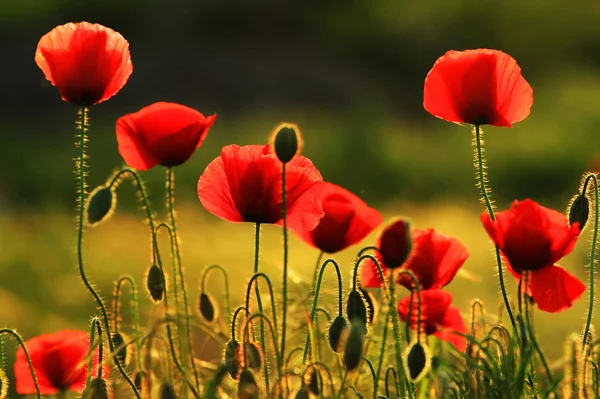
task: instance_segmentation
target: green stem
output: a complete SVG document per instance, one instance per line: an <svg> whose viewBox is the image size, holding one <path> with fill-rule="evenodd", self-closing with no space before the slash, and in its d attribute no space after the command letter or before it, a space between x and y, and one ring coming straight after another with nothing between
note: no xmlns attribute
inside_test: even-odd
<svg viewBox="0 0 600 399"><path fill-rule="evenodd" d="M33 364L25 343L20 335L14 330L6 328L0 328L0 335L7 334L12 335L16 339L23 350L30 370L36 391L36 395L37 399L42 399L42 397L39 385Z"/></svg>
<svg viewBox="0 0 600 399"><path fill-rule="evenodd" d="M99 346L98 355L98 365L97 378L102 380L103 376L103 351L104 347L103 343L102 330L100 321L96 318L95 323L95 327L97 331L98 339L98 348ZM110 336L109 339L110 341Z"/></svg>
<svg viewBox="0 0 600 399"><path fill-rule="evenodd" d="M138 195L142 201L142 205L146 214L149 223L151 228L154 229L154 216L151 209L148 196L146 192L145 187L141 178L138 171L129 167L123 167L114 174L107 182L107 187L112 188L116 183L117 187L120 183L121 177L126 174L130 176L135 182L135 185L138 191Z"/></svg>
<svg viewBox="0 0 600 399"><path fill-rule="evenodd" d="M140 334L139 311L139 301L136 286L132 276L124 275L117 281L115 289L113 313L113 323L116 331L118 332L118 317L120 298L120 294L121 288L126 281L130 284L130 290L132 298L132 307L133 305L132 315L137 352L136 354L139 370L143 370L142 358L141 353Z"/></svg>
<svg viewBox="0 0 600 399"><path fill-rule="evenodd" d="M255 236L254 259L254 275L257 275L259 268L260 244L260 223L256 223L255 228ZM265 328L263 317L259 319L259 327L260 333L259 340L262 349L266 354ZM255 291L258 309L261 314L263 313L263 308L262 299L260 295L258 280L255 285ZM268 367L264 366L263 371L266 391L270 392L270 384L268 372ZM246 305L246 312L250 311L248 306L249 300L249 295L247 292ZM271 292L271 300L274 301L274 298ZM278 356L278 365L281 361ZM265 357L265 363L267 363L266 355Z"/></svg>
<svg viewBox="0 0 600 399"><path fill-rule="evenodd" d="M492 221L496 220L492 202L491 199L491 188L486 185L486 162L483 153L483 143L482 136L483 132L478 124L474 126L474 144L476 148L477 173L478 183L481 192L489 215ZM499 249L497 245L495 245L495 251L498 275L502 295L507 312L514 330L518 332L514 317L507 294L503 273L502 263Z"/></svg>
<svg viewBox="0 0 600 399"><path fill-rule="evenodd" d="M280 352L282 356L285 356L286 333L287 311L287 286L288 264L288 243L287 220L287 209L286 186L286 163L282 163L282 207L283 229L283 239L284 251L283 264L282 301L283 308L282 311L282 321L281 344L281 348Z"/></svg>
<svg viewBox="0 0 600 399"><path fill-rule="evenodd" d="M590 173L586 178L581 194L585 195L589 180L592 180L594 184L594 228L590 252L590 282L589 286L590 298L587 317L582 342L582 352L585 348L585 346L588 341L588 336L593 315L594 302L595 272L595 257L596 245L599 227L599 192L598 181L595 173Z"/></svg>
<svg viewBox="0 0 600 399"><path fill-rule="evenodd" d="M174 206L174 174L173 170L170 166L167 170L167 203L174 239L174 245L176 256L181 287L185 317L186 336L189 352L190 360L196 384L196 388L200 386L198 373L196 365L194 361L191 328L187 295L183 270L181 259L181 254L179 246L179 239L177 231ZM177 280L177 275L175 275L173 280Z"/></svg>
<svg viewBox="0 0 600 399"><path fill-rule="evenodd" d="M325 252L321 251L318 256L317 258L316 265L314 270L312 283L313 291L315 287L317 282L318 274L320 269L322 258Z"/></svg>
<svg viewBox="0 0 600 399"><path fill-rule="evenodd" d="M341 382L340 389L337 396L335 397L340 398L342 397L342 392L344 391L347 378L348 374L348 370L346 369Z"/></svg>
<svg viewBox="0 0 600 399"><path fill-rule="evenodd" d="M205 268L201 276L200 289L201 292L205 292L205 285L209 272L216 269L220 271L223 275L224 281L224 290L226 305L226 312L230 314L231 308L229 286L228 274L225 268L217 264L213 264ZM231 322L228 320L228 324Z"/></svg>
<svg viewBox="0 0 600 399"><path fill-rule="evenodd" d="M85 286L93 297L102 314L105 329L107 336L111 336L110 329L110 323L106 308L101 298L89 281L85 273L83 258L84 207L86 196L86 174L85 170L86 148L87 139L86 135L87 129L87 108L81 107L79 114L80 118L78 122L79 132L79 142L76 143L79 149L79 154L75 164L77 175L78 186L77 190L78 198L77 204L78 214L77 220L78 226L77 249L77 254L78 266L81 278ZM123 378L127 381L134 393L137 399L141 399L141 396L134 383L128 375L118 360L117 356L111 356ZM108 339L111 355L112 355L115 349L112 340Z"/></svg>
<svg viewBox="0 0 600 399"><path fill-rule="evenodd" d="M388 330L389 317L389 313L386 313L385 322L383 329L382 335L380 355L378 361L378 365L376 373L376 391L378 388L379 382L383 363L386 351L386 342Z"/></svg>
<svg viewBox="0 0 600 399"><path fill-rule="evenodd" d="M376 399L377 395L377 383L375 371L373 366L370 360L364 356L362 356L362 358L364 362L365 365L366 363L368 367L372 378L373 386L373 399Z"/></svg>
<svg viewBox="0 0 600 399"><path fill-rule="evenodd" d="M90 335L90 348L88 356L89 356L88 363L87 375L86 380L86 387L90 386L90 383L93 371L93 351L95 346L94 343L97 329L96 325L98 321L98 317L93 317L91 322Z"/></svg>

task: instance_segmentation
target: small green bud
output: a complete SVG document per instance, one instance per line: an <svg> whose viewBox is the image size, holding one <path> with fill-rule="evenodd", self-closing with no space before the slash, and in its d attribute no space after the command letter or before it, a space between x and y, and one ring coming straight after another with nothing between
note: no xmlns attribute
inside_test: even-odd
<svg viewBox="0 0 600 399"><path fill-rule="evenodd" d="M589 199L585 194L581 196L581 194L574 197L571 202L569 209L568 216L569 220L569 224L572 225L577 221L582 232L589 218L590 209L589 208Z"/></svg>
<svg viewBox="0 0 600 399"><path fill-rule="evenodd" d="M165 288L165 281L163 273L159 266L153 265L148 269L147 280L147 288L150 295L152 299L155 303L160 303L163 299Z"/></svg>
<svg viewBox="0 0 600 399"><path fill-rule="evenodd" d="M198 307L201 317L208 323L213 323L218 317L218 310L216 306L213 297L203 292L199 295Z"/></svg>
<svg viewBox="0 0 600 399"><path fill-rule="evenodd" d="M85 219L88 226L95 226L108 219L112 214L117 205L116 195L111 188L104 186L99 186L89 194L85 207Z"/></svg>
<svg viewBox="0 0 600 399"><path fill-rule="evenodd" d="M243 369L240 374L238 386L238 399L259 399L259 388L255 378L250 369Z"/></svg>
<svg viewBox="0 0 600 399"><path fill-rule="evenodd" d="M427 346L415 340L406 350L407 355L405 359L407 368L409 371L409 376L410 380L416 383L427 374L431 367L431 355Z"/></svg>
<svg viewBox="0 0 600 399"><path fill-rule="evenodd" d="M290 162L296 154L300 153L303 144L300 131L297 125L288 123L283 123L275 128L271 136L271 144L276 155L279 160L284 163Z"/></svg>
<svg viewBox="0 0 600 399"><path fill-rule="evenodd" d="M89 399L109 399L108 389L108 385L106 381L102 378L95 378L90 381L90 385L86 387L82 395L82 398Z"/></svg>
<svg viewBox="0 0 600 399"><path fill-rule="evenodd" d="M342 353L348 334L348 324L346 320L343 316L336 316L332 321L329 327L328 335L329 341L330 346L334 352L338 353Z"/></svg>
<svg viewBox="0 0 600 399"><path fill-rule="evenodd" d="M361 287L357 287L358 291L360 291L367 307L368 321L369 324L373 324L373 323L378 312L378 304L372 293L366 290Z"/></svg>
<svg viewBox="0 0 600 399"><path fill-rule="evenodd" d="M244 364L257 372L261 370L263 362L263 354L261 349L258 343L253 341L245 342L246 350L245 354L246 358Z"/></svg>
<svg viewBox="0 0 600 399"><path fill-rule="evenodd" d="M112 336L112 341L116 351L116 356L123 367L128 363L129 357L128 347L124 344L126 343L125 336L119 332L115 332Z"/></svg>
<svg viewBox="0 0 600 399"><path fill-rule="evenodd" d="M363 326L363 334L367 334L367 327L368 313L366 305L361 293L357 290L353 290L349 293L346 305L347 316L351 323L358 322Z"/></svg>
<svg viewBox="0 0 600 399"><path fill-rule="evenodd" d="M354 321L351 326L349 335L344 348L344 352L343 361L344 365L348 371L353 371L357 369L361 361L363 352L364 336L363 332L365 327L361 321Z"/></svg>
<svg viewBox="0 0 600 399"><path fill-rule="evenodd" d="M236 380L238 379L242 368L242 361L243 355L240 343L236 340L231 340L226 343L224 354L224 364L232 379Z"/></svg>

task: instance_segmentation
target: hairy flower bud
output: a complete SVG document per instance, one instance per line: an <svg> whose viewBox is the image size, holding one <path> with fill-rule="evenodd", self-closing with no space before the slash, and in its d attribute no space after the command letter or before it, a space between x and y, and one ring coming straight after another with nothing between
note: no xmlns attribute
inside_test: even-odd
<svg viewBox="0 0 600 399"><path fill-rule="evenodd" d="M569 207L568 214L569 224L572 225L577 221L582 232L589 218L590 208L589 209L590 202L588 198L585 194L579 194L573 198L571 202Z"/></svg>
<svg viewBox="0 0 600 399"><path fill-rule="evenodd" d="M344 352L343 361L344 365L348 371L353 371L357 369L362 358L364 339L363 331L364 327L363 323L359 321L354 321L351 326L349 335L344 348Z"/></svg>
<svg viewBox="0 0 600 399"><path fill-rule="evenodd" d="M199 311L201 316L207 323L211 323L215 321L218 317L218 308L215 303L216 302L212 296L206 293L202 292L199 297L198 306Z"/></svg>
<svg viewBox="0 0 600 399"><path fill-rule="evenodd" d="M314 395L317 396L320 394L323 383L322 375L318 368L313 366L307 374L307 378L305 378L305 384L310 392Z"/></svg>
<svg viewBox="0 0 600 399"><path fill-rule="evenodd" d="M88 226L95 226L109 218L115 209L117 204L116 195L111 188L104 186L99 186L89 194L85 207L85 220Z"/></svg>
<svg viewBox="0 0 600 399"><path fill-rule="evenodd" d="M159 266L153 265L148 269L147 280L147 288L150 295L152 299L155 303L159 303L163 300L165 288L165 281L163 273Z"/></svg>
<svg viewBox="0 0 600 399"><path fill-rule="evenodd" d="M357 287L358 291L362 294L364 300L367 308L368 323L372 325L378 312L378 304L373 294L366 290L361 287Z"/></svg>
<svg viewBox="0 0 600 399"><path fill-rule="evenodd" d="M240 343L236 340L231 340L226 343L224 355L224 363L227 370L231 377L235 380L239 379L240 372L242 368L242 361L243 356Z"/></svg>
<svg viewBox="0 0 600 399"><path fill-rule="evenodd" d="M158 387L158 394L154 397L157 397L157 399L177 399L178 397L174 388L168 381L163 381Z"/></svg>
<svg viewBox="0 0 600 399"><path fill-rule="evenodd" d="M250 369L243 369L240 375L238 386L238 399L259 399L259 388L255 378Z"/></svg>
<svg viewBox="0 0 600 399"><path fill-rule="evenodd" d="M349 293L346 305L346 310L348 319L352 323L356 322L360 323L363 327L363 334L367 334L367 327L368 313L366 305L362 295L358 290L353 290Z"/></svg>
<svg viewBox="0 0 600 399"><path fill-rule="evenodd" d="M303 143L300 131L297 125L288 123L283 123L275 128L271 136L271 144L277 157L281 162L286 163L290 162L296 154L301 152Z"/></svg>
<svg viewBox="0 0 600 399"><path fill-rule="evenodd" d="M348 324L346 320L343 316L338 316L334 318L329 327L328 335L329 341L330 346L334 352L338 353L342 352L347 338L349 329Z"/></svg>
<svg viewBox="0 0 600 399"><path fill-rule="evenodd" d="M115 332L111 338L116 351L116 356L123 367L128 363L129 355L128 346L125 345L126 341L125 336L119 332Z"/></svg>
<svg viewBox="0 0 600 399"><path fill-rule="evenodd" d="M87 399L109 399L108 389L108 385L106 381L102 378L93 378L90 382L89 386L86 387L82 395L82 398Z"/></svg>
<svg viewBox="0 0 600 399"><path fill-rule="evenodd" d="M431 355L427 346L415 340L405 351L406 355L405 357L406 367L409 372L409 376L410 380L416 383L427 374L431 367Z"/></svg>
<svg viewBox="0 0 600 399"><path fill-rule="evenodd" d="M244 352L245 360L244 364L257 372L261 370L263 362L263 353L258 343L254 341L250 341L245 343L245 354Z"/></svg>

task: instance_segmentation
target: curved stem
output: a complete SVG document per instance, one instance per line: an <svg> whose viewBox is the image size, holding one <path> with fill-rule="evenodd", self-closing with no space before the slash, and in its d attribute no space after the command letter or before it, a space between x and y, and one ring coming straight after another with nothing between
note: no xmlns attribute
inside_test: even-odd
<svg viewBox="0 0 600 399"><path fill-rule="evenodd" d="M119 332L118 323L119 321L118 314L120 302L120 292L123 285L127 281L130 285L130 290L132 298L132 316L134 329L134 333L136 337L136 342L138 367L139 371L143 369L141 352L140 335L139 310L139 304L138 295L135 283L132 276L126 275L120 277L116 284L115 288L113 312L113 323L116 331Z"/></svg>
<svg viewBox="0 0 600 399"><path fill-rule="evenodd" d="M312 324L314 320L316 309L324 272L327 265L332 264L336 272L338 285L338 315L342 315L343 311L342 292L342 279L338 264L336 263L334 259L330 258L323 263L320 269L315 290L311 311L310 316L310 323ZM307 333L304 350L302 363L305 364L308 354L309 344L310 340L309 338L309 334Z"/></svg>
<svg viewBox="0 0 600 399"><path fill-rule="evenodd" d="M312 367L316 370L323 369L327 375L328 380L329 378L331 394L334 394L335 390L332 377L332 374L329 368L325 363L318 361L310 363L305 367L303 375L304 374L305 375ZM320 392L320 396L322 396L323 390L321 386ZM293 350L297 350L302 348L296 348Z"/></svg>
<svg viewBox="0 0 600 399"><path fill-rule="evenodd" d="M381 371L385 355L386 349L386 342L388 330L388 325L390 317L388 313L390 312L386 313L385 322L383 329L381 343L381 350L379 355L377 371L376 372L376 390L377 390L380 378Z"/></svg>
<svg viewBox="0 0 600 399"><path fill-rule="evenodd" d="M86 156L87 130L88 120L86 107L82 107L79 112L79 119L78 124L79 132L77 145L79 149L79 155L75 162L78 183L77 192L78 196L77 207L78 212L77 219L78 228L77 245L77 257L80 276L85 286L93 297L102 314L105 329L107 336L111 336L110 331L110 323L106 308L101 298L89 281L86 275L84 267L83 256L84 210L84 205L86 197L86 166L85 162ZM141 399L140 394L135 385L122 366L116 356L113 356L113 360L122 376L130 386L134 393L137 399ZM115 349L112 340L108 339L111 356Z"/></svg>
<svg viewBox="0 0 600 399"><path fill-rule="evenodd" d="M274 297L274 291L271 282L269 278L266 274L262 272L258 272L251 277L247 286L246 299L245 307L247 313L249 308L250 291L254 282L258 286L258 279L261 278L267 283L268 288L271 299L271 308L274 326L278 325L277 324L276 311L276 307ZM277 341L277 332L274 339Z"/></svg>
<svg viewBox="0 0 600 399"><path fill-rule="evenodd" d="M175 190L174 185L174 174L173 170L170 166L167 170L167 203L171 225L173 231L174 245L176 256L176 261L178 268L179 277L181 281L181 287L185 317L186 336L188 347L190 360L197 388L200 384L197 368L194 360L190 319L188 302L182 263L181 260L181 254L179 246L179 239L177 231L174 206L174 194ZM173 280L177 280L177 275L175 275Z"/></svg>
<svg viewBox="0 0 600 399"><path fill-rule="evenodd" d="M594 301L595 273L595 257L596 245L599 227L599 192L598 181L595 173L590 173L586 178L583 189L581 194L584 196L589 180L592 180L594 184L594 227L590 253L590 284L589 288L590 294L590 298L587 317L582 342L582 352L584 349L587 341L592 318L593 316Z"/></svg>
<svg viewBox="0 0 600 399"><path fill-rule="evenodd" d="M38 381L32 361L24 341L18 333L14 330L6 328L0 328L0 336L4 334L8 334L12 336L16 339L23 350L27 361L34 384L36 391L36 395L37 399L42 399L42 397Z"/></svg>
<svg viewBox="0 0 600 399"><path fill-rule="evenodd" d="M115 185L119 186L121 177L126 174L130 176L135 182L136 187L138 191L139 196L142 201L142 205L147 216L147 218L151 228L154 228L154 216L151 210L148 196L144 185L140 175L138 171L132 168L125 166L118 170L112 177L107 180L107 186L111 188Z"/></svg>
<svg viewBox="0 0 600 399"><path fill-rule="evenodd" d="M228 276L227 272L225 268L217 264L213 264L205 268L201 276L201 280L200 284L201 292L205 292L205 284L208 275L210 271L214 270L218 270L222 273L224 280L224 290L226 303L226 307L228 314L231 310L230 296L229 287L229 283Z"/></svg>
<svg viewBox="0 0 600 399"><path fill-rule="evenodd" d="M254 276L258 273L259 268L260 246L260 223L255 223L255 237L254 260ZM259 340L261 347L264 352L266 351L264 323L262 317L259 321ZM255 286L255 292L259 313L263 313L263 306L258 283ZM268 367L264 367L263 374L265 382L265 388L268 393L270 390L270 384L268 372ZM249 290L246 297L246 311L249 312ZM273 304L275 299L274 299L271 286L271 300ZM267 276L267 278L270 287L270 281ZM282 362L278 357L278 363ZM267 360L265 356L265 364ZM251 284L247 287L250 288Z"/></svg>
<svg viewBox="0 0 600 399"><path fill-rule="evenodd" d="M244 306L240 306L235 309L235 310L232 316L231 327L230 338L231 340L235 340L236 330L236 326L237 318L239 314L241 311L245 311L247 315L248 309Z"/></svg>
<svg viewBox="0 0 600 399"><path fill-rule="evenodd" d="M397 373L393 366L390 366L386 369L385 380L386 395L389 399L390 395L389 388L388 389L389 383L389 376L392 375L394 379L394 386L396 390L396 396L400 397L399 396L399 391L398 378Z"/></svg>
<svg viewBox="0 0 600 399"><path fill-rule="evenodd" d="M372 378L373 382L373 399L376 399L377 395L377 384L375 371L373 366L369 359L364 356L362 356L363 361L367 364L371 373Z"/></svg>
<svg viewBox="0 0 600 399"><path fill-rule="evenodd" d="M282 356L285 356L286 333L287 309L287 285L288 263L288 242L287 219L287 207L286 184L286 163L282 163L282 208L283 230L283 244L284 248L283 265L282 294L282 320L281 343L281 348L280 352Z"/></svg>
<svg viewBox="0 0 600 399"><path fill-rule="evenodd" d="M491 188L487 186L486 180L486 171L487 167L485 159L483 155L483 141L482 136L483 132L478 124L474 126L474 135L473 144L475 147L475 155L477 167L477 173L478 185L484 200L489 216L492 221L496 221L493 204L491 198ZM514 317L507 294L503 273L502 263L499 249L497 245L495 245L495 251L498 275L502 295L507 312L514 330L517 331L517 329Z"/></svg>
<svg viewBox="0 0 600 399"><path fill-rule="evenodd" d="M278 349L277 342L275 338L274 328L273 325L266 315L259 313L254 313L247 319L243 331L243 340L247 340L249 326L253 323L251 323L255 318L259 318L263 320L268 327L270 331L272 338L277 359L281 359ZM278 366L278 373L281 377L281 370Z"/></svg>

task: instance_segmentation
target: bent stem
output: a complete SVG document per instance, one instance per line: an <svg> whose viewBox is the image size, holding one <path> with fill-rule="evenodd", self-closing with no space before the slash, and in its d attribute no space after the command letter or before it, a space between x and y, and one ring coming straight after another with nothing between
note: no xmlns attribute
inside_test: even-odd
<svg viewBox="0 0 600 399"><path fill-rule="evenodd" d="M16 339L23 350L27 361L34 384L36 391L36 395L37 399L42 399L42 397L38 381L32 361L24 341L20 335L14 330L6 328L0 328L0 338L3 334L7 334L12 336Z"/></svg>
<svg viewBox="0 0 600 399"><path fill-rule="evenodd" d="M479 125L475 125L473 131L473 143L477 169L476 177L478 181L477 185L480 190L489 215L492 221L496 220L494 211L494 207L491 198L491 189L487 184L487 175L486 171L487 167L486 161L483 155L484 151L482 138L483 132ZM517 331L514 315L511 308L506 289L503 273L502 262L499 249L497 245L495 245L495 251L498 275L499 282L504 303L512 325L514 330Z"/></svg>
<svg viewBox="0 0 600 399"><path fill-rule="evenodd" d="M590 298L587 317L582 342L582 351L585 351L586 342L588 342L588 336L593 315L594 303L594 295L595 281L594 277L595 273L595 255L599 224L599 200L598 196L599 194L598 181L595 173L591 173L586 177L584 185L581 191L581 195L586 195L588 183L592 179L594 186L594 228L590 251L590 261L589 284Z"/></svg>
<svg viewBox="0 0 600 399"><path fill-rule="evenodd" d="M224 292L227 312L230 312L231 308L229 287L229 283L228 274L225 268L221 266L216 264L211 265L206 267L203 272L201 276L200 285L200 292L205 292L205 284L209 273L213 270L218 270L222 273L224 281Z"/></svg>
<svg viewBox="0 0 600 399"><path fill-rule="evenodd" d="M175 177L172 168L168 166L166 179L167 191L167 205L169 213L173 236L174 249L176 256L176 261L178 268L178 272L180 280L185 318L186 337L188 346L190 360L196 384L196 388L200 386L197 368L194 360L190 321L187 294L180 251L179 244L179 239L177 231L174 206L174 181ZM175 275L173 280L177 280L177 275Z"/></svg>
<svg viewBox="0 0 600 399"><path fill-rule="evenodd" d="M89 281L85 272L83 260L84 206L86 198L86 165L85 160L87 156L85 151L87 146L87 132L88 120L86 107L82 107L79 112L79 119L77 123L79 132L78 137L79 141L75 143L79 150L79 154L75 161L75 166L78 184L77 191L77 222L78 226L77 247L77 257L80 276L85 286L93 297L102 314L105 329L107 336L111 336L110 329L110 323L106 308L101 298ZM141 399L139 391L118 360L117 356L111 356L113 360L119 371L134 392L136 398ZM116 350L113 343L111 339L108 340L111 355Z"/></svg>
<svg viewBox="0 0 600 399"><path fill-rule="evenodd" d="M121 288L126 281L130 284L131 301L133 309L132 310L132 315L135 338L137 351L136 355L138 364L138 370L143 370L141 351L140 334L139 311L139 301L136 286L132 276L126 275L120 277L116 284L115 288L113 312L113 322L116 333L119 331L118 325L119 321L119 307L121 304Z"/></svg>

